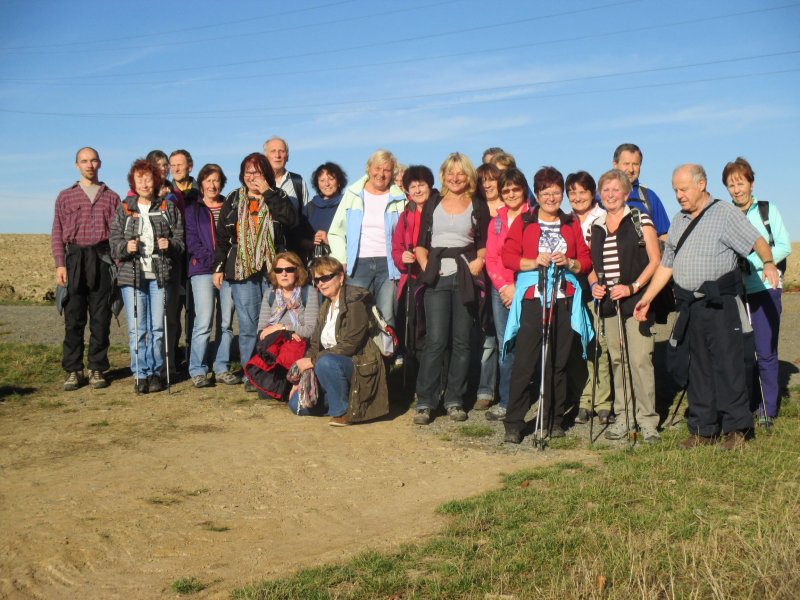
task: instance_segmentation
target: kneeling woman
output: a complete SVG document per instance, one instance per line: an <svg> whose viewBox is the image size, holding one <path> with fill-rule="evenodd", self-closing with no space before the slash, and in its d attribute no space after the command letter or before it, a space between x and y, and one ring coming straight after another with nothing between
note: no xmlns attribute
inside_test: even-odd
<svg viewBox="0 0 800 600"><path fill-rule="evenodd" d="M371 338L370 298L367 290L346 284L343 265L331 256L314 260L311 269L314 283L324 298L306 356L295 363L302 373L312 368L318 384L319 397L315 406L309 409L299 407L299 393L293 390L288 407L294 412L303 415L323 414L331 416L330 425L339 426L377 418L388 414L388 394L385 369L382 356Z"/></svg>

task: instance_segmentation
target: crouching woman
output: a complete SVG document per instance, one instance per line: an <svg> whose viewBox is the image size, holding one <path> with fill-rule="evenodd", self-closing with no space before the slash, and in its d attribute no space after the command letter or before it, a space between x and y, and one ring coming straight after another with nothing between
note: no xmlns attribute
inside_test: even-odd
<svg viewBox="0 0 800 600"><path fill-rule="evenodd" d="M312 406L302 399L300 389L292 390L288 408L299 415L329 415L331 426L343 426L384 416L388 413L388 394L385 369L382 356L372 338L370 311L373 302L367 290L346 284L343 265L333 257L315 259L311 267L314 284L324 298L306 356L294 364L302 374L300 383L301 389L308 378L306 371L312 369L316 380L317 400Z"/></svg>

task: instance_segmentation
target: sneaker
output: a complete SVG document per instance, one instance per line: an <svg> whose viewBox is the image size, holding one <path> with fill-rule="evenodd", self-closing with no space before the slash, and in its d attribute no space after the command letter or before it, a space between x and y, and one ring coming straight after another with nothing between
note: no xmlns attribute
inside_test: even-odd
<svg viewBox="0 0 800 600"><path fill-rule="evenodd" d="M614 415L608 410L600 410L598 413L599 423L602 425L614 424L616 420Z"/></svg>
<svg viewBox="0 0 800 600"><path fill-rule="evenodd" d="M431 423L431 410L427 408L417 410L413 418L413 423L419 425L426 425Z"/></svg>
<svg viewBox="0 0 800 600"><path fill-rule="evenodd" d="M148 378L143 378L137 381L139 382L134 382L134 392L138 394L147 394L149 391Z"/></svg>
<svg viewBox="0 0 800 600"><path fill-rule="evenodd" d="M520 431L513 430L511 431L506 431L503 439L504 443L517 444L521 444L523 437Z"/></svg>
<svg viewBox="0 0 800 600"><path fill-rule="evenodd" d="M773 426L775 418L770 416L762 415L757 416L757 422L759 426L769 429Z"/></svg>
<svg viewBox="0 0 800 600"><path fill-rule="evenodd" d="M350 422L347 413L337 417L332 417L328 423L330 426L339 427L349 426Z"/></svg>
<svg viewBox="0 0 800 600"><path fill-rule="evenodd" d="M682 442L681 441L680 447L684 449L692 449L699 446L704 446L715 445L717 438L712 436L702 436L695 434L693 434L688 438Z"/></svg>
<svg viewBox="0 0 800 600"><path fill-rule="evenodd" d="M580 424L585 424L589 422L592 418L590 409L580 408L575 419L575 423Z"/></svg>
<svg viewBox="0 0 800 600"><path fill-rule="evenodd" d="M237 385L241 383L241 378L237 375L232 372L228 371L224 371L215 375L215 379L218 383L222 383L228 385Z"/></svg>
<svg viewBox="0 0 800 600"><path fill-rule="evenodd" d="M245 379L244 382L244 388L245 392L252 393L257 392L258 390L249 380Z"/></svg>
<svg viewBox="0 0 800 600"><path fill-rule="evenodd" d="M149 391L154 393L162 391L164 389L164 385L162 381L160 376L154 374L149 377L148 381L149 387Z"/></svg>
<svg viewBox="0 0 800 600"><path fill-rule="evenodd" d="M648 444L657 443L661 441L661 437L656 428L646 426L642 426L639 433L643 441Z"/></svg>
<svg viewBox="0 0 800 600"><path fill-rule="evenodd" d="M74 372L69 372L67 377L64 382L63 387L63 391L74 391L86 383L85 377L83 371L72 371Z"/></svg>
<svg viewBox="0 0 800 600"><path fill-rule="evenodd" d="M611 440L617 440L624 439L628 436L629 432L627 427L625 426L624 422L620 421L620 422L615 423L605 431L604 438Z"/></svg>
<svg viewBox="0 0 800 600"><path fill-rule="evenodd" d="M456 406L452 406L447 409L447 413L451 421L462 422L467 420L467 414L462 407Z"/></svg>
<svg viewBox="0 0 800 600"><path fill-rule="evenodd" d="M95 370L90 370L89 375L89 385L94 389L100 389L108 387L109 383L104 376L103 371Z"/></svg>
<svg viewBox="0 0 800 600"><path fill-rule="evenodd" d="M490 398L478 398L474 404L473 409L481 411L489 409L492 404L494 398L488 397Z"/></svg>
<svg viewBox="0 0 800 600"><path fill-rule="evenodd" d="M192 382L195 388L201 388L206 387L210 385L210 381L207 379L206 375L200 374L192 377Z"/></svg>
<svg viewBox="0 0 800 600"><path fill-rule="evenodd" d="M723 440L718 447L719 449L729 451L743 449L746 443L745 433L738 431L732 431L725 434Z"/></svg>
<svg viewBox="0 0 800 600"><path fill-rule="evenodd" d="M486 411L485 416L486 420L493 421L499 421L504 419L506 415L507 409L498 404L494 405Z"/></svg>

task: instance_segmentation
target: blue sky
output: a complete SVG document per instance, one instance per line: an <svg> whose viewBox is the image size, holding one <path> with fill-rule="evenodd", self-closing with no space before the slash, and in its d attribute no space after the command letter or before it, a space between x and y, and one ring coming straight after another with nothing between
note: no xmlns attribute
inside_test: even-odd
<svg viewBox="0 0 800 600"><path fill-rule="evenodd" d="M565 174L584 168L597 177L609 167L615 145L635 141L644 151L642 182L660 194L670 216L678 210L669 182L673 167L682 162L700 162L708 169L711 193L729 200L719 176L725 163L742 154L756 169L756 196L778 204L794 241L800 241L800 204L796 199L800 130L800 2L785 0L744 1L566 0L559 2L409 0L405 2L302 0L295 2L119 2L39 0L4 0L0 6L0 197L3 210L0 232L50 232L55 195L76 180L74 152L83 145L98 147L103 163L100 177L121 195L127 191L126 176L131 161L152 149L187 148L194 156L195 174L205 162L218 162L229 176L228 192L236 185L240 160L274 134L289 140L291 169L307 177L322 161L339 161L353 181L362 174L367 156L377 148L390 149L402 162L427 164L436 172L449 151L464 151L477 163L484 148L498 145L512 153L529 179L539 166L551 163Z"/></svg>

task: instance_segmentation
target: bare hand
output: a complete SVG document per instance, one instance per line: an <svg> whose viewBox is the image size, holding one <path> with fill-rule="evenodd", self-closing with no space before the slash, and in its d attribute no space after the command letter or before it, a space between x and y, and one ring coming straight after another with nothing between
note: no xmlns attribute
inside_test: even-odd
<svg viewBox="0 0 800 600"><path fill-rule="evenodd" d="M606 286L600 285L599 283L591 287L591 293L593 298L597 300L601 300L605 296L606 292Z"/></svg>
<svg viewBox="0 0 800 600"><path fill-rule="evenodd" d="M169 240L170 239L161 237L157 239L157 241L158 249L162 251L167 250L169 247Z"/></svg>
<svg viewBox="0 0 800 600"><path fill-rule="evenodd" d="M66 267L57 267L56 270L55 277L57 285L63 286L67 286L67 271Z"/></svg>
<svg viewBox="0 0 800 600"><path fill-rule="evenodd" d="M564 267L568 264L569 260L564 253L556 252L551 255L551 259L553 263L560 267Z"/></svg>
<svg viewBox="0 0 800 600"><path fill-rule="evenodd" d="M634 309L633 315L636 320L642 322L646 321L647 317L647 313L650 305L650 301L646 301L642 298L636 305Z"/></svg>
<svg viewBox="0 0 800 600"><path fill-rule="evenodd" d="M277 331L285 329L284 325L280 324L275 324L264 328L259 335L259 340L263 340L269 335Z"/></svg>
<svg viewBox="0 0 800 600"><path fill-rule="evenodd" d="M404 264L412 264L416 262L416 256L413 252L409 251L403 251L401 259Z"/></svg>
<svg viewBox="0 0 800 600"><path fill-rule="evenodd" d="M320 230L315 233L314 239L314 244L317 245L323 244L328 244L328 237L326 231Z"/></svg>
<svg viewBox="0 0 800 600"><path fill-rule="evenodd" d="M539 253L536 259L536 264L540 266L548 267L551 263L552 258L550 253Z"/></svg>
<svg viewBox="0 0 800 600"><path fill-rule="evenodd" d="M505 286L499 293L501 300L506 308L510 307L514 297L515 293L515 284L512 283Z"/></svg>
<svg viewBox="0 0 800 600"><path fill-rule="evenodd" d="M311 368L313 368L313 364L310 358L305 357L296 361L295 365L303 372Z"/></svg>
<svg viewBox="0 0 800 600"><path fill-rule="evenodd" d="M478 257L472 261L468 262L469 269L473 277L478 277L483 269L484 263L484 259Z"/></svg>
<svg viewBox="0 0 800 600"><path fill-rule="evenodd" d="M249 188L250 192L251 191L258 195L262 195L270 188L266 180L263 176L259 175L251 181Z"/></svg>
<svg viewBox="0 0 800 600"><path fill-rule="evenodd" d="M212 282L215 288L219 290L221 287L224 277L224 273L220 272L218 273L214 273L212 277Z"/></svg>
<svg viewBox="0 0 800 600"><path fill-rule="evenodd" d="M614 301L620 300L625 298L631 296L631 292L629 286L621 284L618 284L611 287L610 298Z"/></svg>
<svg viewBox="0 0 800 600"><path fill-rule="evenodd" d="M779 277L777 268L774 263L768 263L763 265L762 281L768 281L773 289L777 289L779 281Z"/></svg>

